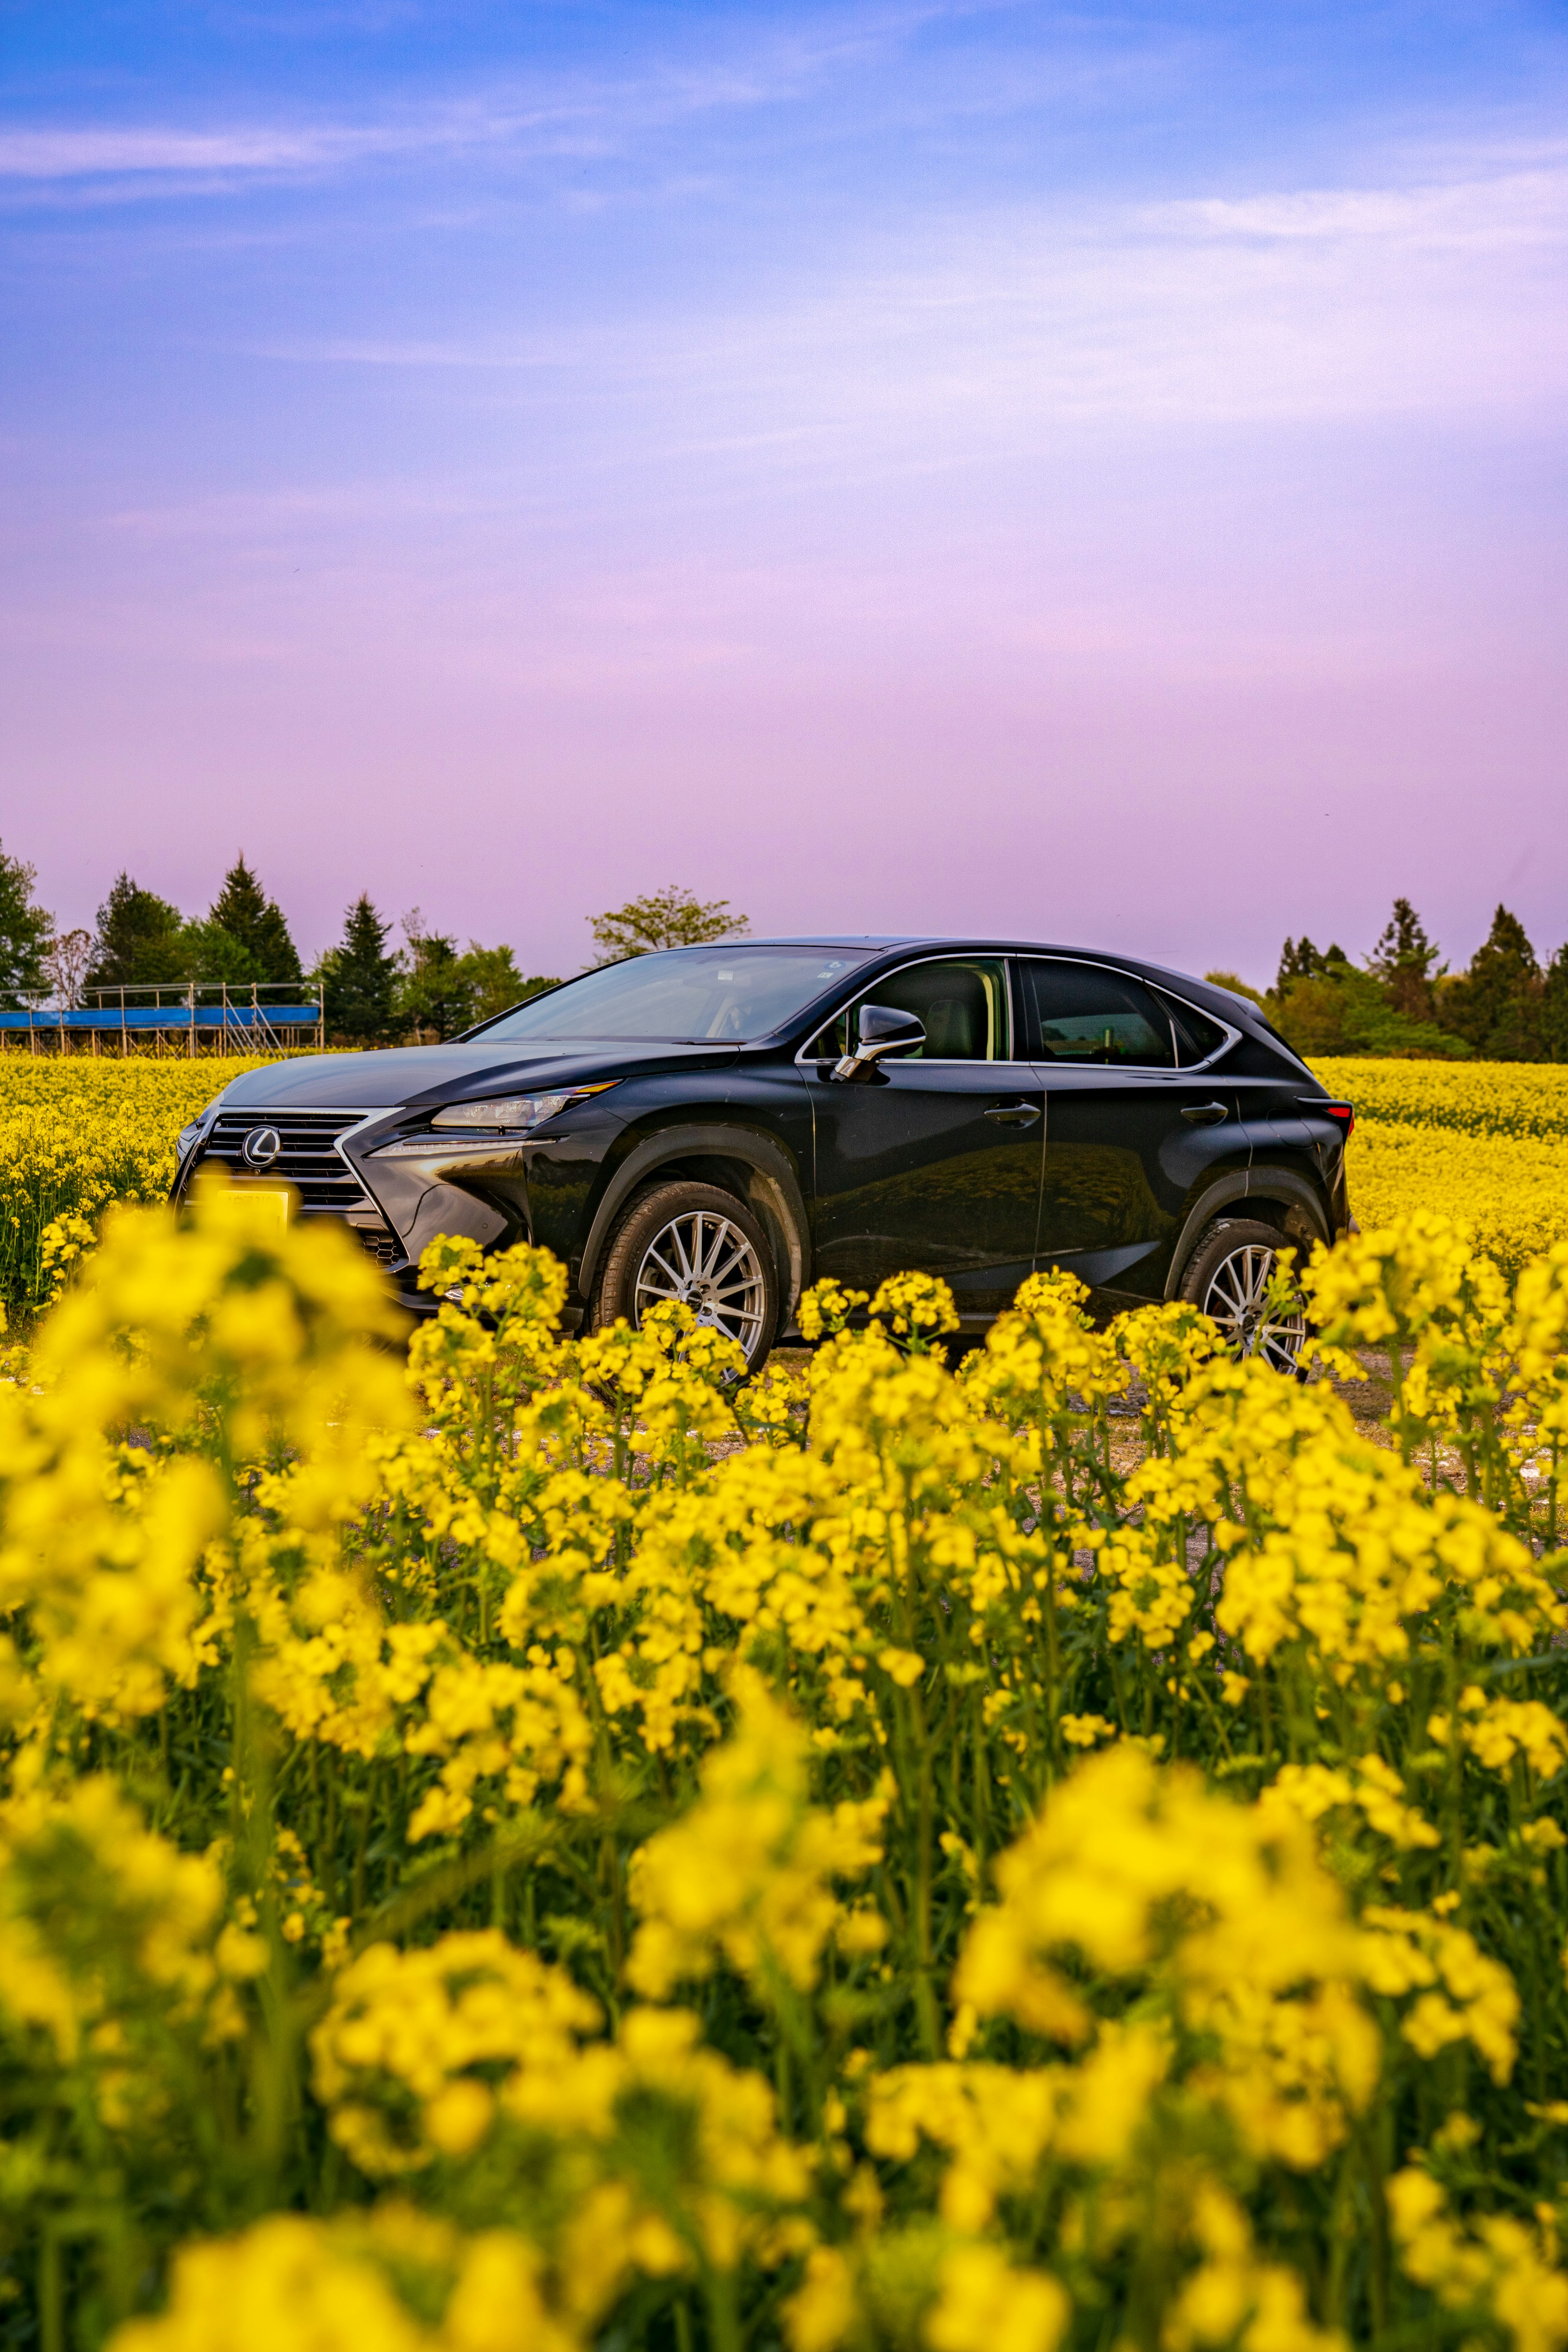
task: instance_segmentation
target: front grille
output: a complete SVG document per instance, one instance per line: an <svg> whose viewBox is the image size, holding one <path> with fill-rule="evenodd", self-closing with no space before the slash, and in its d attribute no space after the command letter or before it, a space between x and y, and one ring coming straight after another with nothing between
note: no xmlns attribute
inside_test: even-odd
<svg viewBox="0 0 1568 2352"><path fill-rule="evenodd" d="M326 1111L269 1111L258 1108L219 1113L201 1157L223 1164L234 1177L247 1179L268 1178L285 1181L297 1190L302 1209L340 1213L376 1210L353 1170L336 1148L340 1138L359 1123L360 1114ZM265 1167L256 1167L244 1159L242 1146L250 1132L269 1128L277 1130L282 1149Z"/></svg>

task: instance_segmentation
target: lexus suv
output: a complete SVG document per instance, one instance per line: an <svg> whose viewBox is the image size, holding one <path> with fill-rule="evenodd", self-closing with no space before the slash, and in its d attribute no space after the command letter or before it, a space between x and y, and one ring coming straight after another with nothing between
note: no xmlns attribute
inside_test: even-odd
<svg viewBox="0 0 1568 2352"><path fill-rule="evenodd" d="M1214 1315L1235 1347L1291 1370L1305 1330L1270 1283L1280 1247L1331 1239L1350 1223L1343 1167L1352 1107L1331 1098L1247 999L1153 965L1055 946L913 938L785 940L677 949L603 966L528 1001L449 1044L286 1061L238 1076L181 1136L176 1201L202 1166L222 1165L237 1183L286 1184L293 1214L341 1219L383 1265L411 1312L433 1311L415 1283L419 1255L437 1234L468 1234L488 1250L524 1238L552 1249L570 1270L568 1323L591 1328L678 1298L739 1341L753 1369L791 1328L803 1289L824 1276L868 1291L899 1270L923 1270L951 1285L965 1332L983 1332L1033 1269L1061 1265L1082 1276L1100 1311L1180 1296Z"/></svg>

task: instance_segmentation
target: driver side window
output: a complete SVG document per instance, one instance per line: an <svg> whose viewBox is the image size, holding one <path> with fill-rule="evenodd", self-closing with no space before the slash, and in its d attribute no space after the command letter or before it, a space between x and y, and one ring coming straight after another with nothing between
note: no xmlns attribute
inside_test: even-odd
<svg viewBox="0 0 1568 2352"><path fill-rule="evenodd" d="M1011 1058L1005 970L1001 961L985 958L952 958L915 964L873 983L823 1032L812 1049L819 1058L837 1058L849 1052L858 1037L859 1007L868 1003L910 1013L920 1020L926 1034L925 1046L899 1055L899 1060L960 1061L1002 1061Z"/></svg>

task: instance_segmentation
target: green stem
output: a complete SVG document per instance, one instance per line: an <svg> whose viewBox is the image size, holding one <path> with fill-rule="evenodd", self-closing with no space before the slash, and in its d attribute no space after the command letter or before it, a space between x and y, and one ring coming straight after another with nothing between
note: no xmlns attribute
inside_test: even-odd
<svg viewBox="0 0 1568 2352"><path fill-rule="evenodd" d="M63 2301L63 2267L60 2238L53 2224L46 2224L38 2248L37 2280L40 2352L65 2352Z"/></svg>

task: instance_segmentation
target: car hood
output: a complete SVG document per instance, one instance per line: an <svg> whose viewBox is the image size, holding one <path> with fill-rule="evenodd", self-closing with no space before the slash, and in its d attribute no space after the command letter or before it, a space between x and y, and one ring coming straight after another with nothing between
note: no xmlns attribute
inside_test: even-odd
<svg viewBox="0 0 1568 2352"><path fill-rule="evenodd" d="M637 1046L623 1041L531 1041L526 1045L475 1038L472 1042L314 1056L276 1064L241 1075L223 1092L226 1108L363 1110L399 1108L454 1089L468 1097L489 1086L509 1091L535 1087L553 1088L595 1076L648 1074L676 1068L726 1066L737 1057L733 1046L666 1045Z"/></svg>

